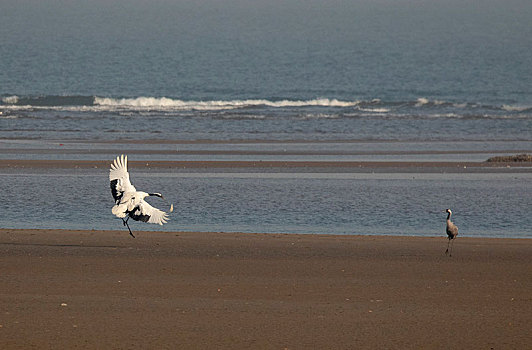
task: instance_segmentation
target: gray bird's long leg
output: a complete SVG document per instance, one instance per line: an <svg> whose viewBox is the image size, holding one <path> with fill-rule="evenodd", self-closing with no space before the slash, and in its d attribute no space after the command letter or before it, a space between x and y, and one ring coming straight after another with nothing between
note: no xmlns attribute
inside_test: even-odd
<svg viewBox="0 0 532 350"><path fill-rule="evenodd" d="M453 237L451 244L449 255L451 258L452 254L452 250L454 241L454 239Z"/></svg>
<svg viewBox="0 0 532 350"><path fill-rule="evenodd" d="M449 246L451 242L451 239L449 239L447 248L445 252L446 255L448 255L449 251Z"/></svg>

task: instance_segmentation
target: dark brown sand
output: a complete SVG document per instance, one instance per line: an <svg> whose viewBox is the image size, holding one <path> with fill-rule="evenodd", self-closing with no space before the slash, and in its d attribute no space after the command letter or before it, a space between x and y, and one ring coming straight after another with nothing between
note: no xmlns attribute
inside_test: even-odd
<svg viewBox="0 0 532 350"><path fill-rule="evenodd" d="M473 162L413 161L148 161L134 161L128 160L129 168L165 168L169 169L204 168L229 168L233 169L248 168L291 168L295 169L310 168L325 168L336 172L339 168L354 169L362 168L379 169L401 169L414 168L427 170L432 168L441 169L448 171L479 168L485 170L507 167L518 168L524 168L528 172L532 162ZM28 160L2 159L0 163L0 168L26 168L49 169L61 168L65 169L86 168L109 168L112 161L88 160Z"/></svg>
<svg viewBox="0 0 532 350"><path fill-rule="evenodd" d="M96 149L70 148L66 149L48 148L9 148L5 149L0 149L0 154L37 154L41 155L52 154L71 154L84 155L89 154L93 155L106 154L150 155L172 155L176 156L185 155L254 155L262 156L267 155L279 155L283 156L294 155L316 155L320 156L325 155L397 155L425 155L480 154L509 153L502 150L476 150L471 151L451 150L439 150L435 151L431 150L410 150L406 151L398 150L376 151L345 151L337 150L331 151L311 150L307 151L301 150L283 150L279 151L273 150L192 150L161 149L159 150L147 149L129 149L118 150L114 148L104 149ZM532 156L525 154L510 156L488 158L487 161L506 162L510 163L520 161L532 162ZM518 150L518 152L524 153L526 150Z"/></svg>
<svg viewBox="0 0 532 350"><path fill-rule="evenodd" d="M220 233L160 233L138 232L135 240L126 231L4 230L0 232L0 349L365 349L530 349L532 342L532 239L504 239L457 238L452 258L444 255L447 238L256 234Z"/></svg>

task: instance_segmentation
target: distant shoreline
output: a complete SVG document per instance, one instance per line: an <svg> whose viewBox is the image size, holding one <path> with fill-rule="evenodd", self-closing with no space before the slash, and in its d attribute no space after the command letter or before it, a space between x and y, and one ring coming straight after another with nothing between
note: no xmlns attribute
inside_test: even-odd
<svg viewBox="0 0 532 350"><path fill-rule="evenodd" d="M115 153L118 154L122 153L130 155L173 155L177 156L188 155L245 155L268 156L377 156L426 155L446 155L489 154L510 153L505 150L420 150L416 151L410 150L356 151L336 151L329 150L325 151L317 150L304 151L288 150L254 150L206 149L126 149L122 150L112 149L78 149L68 148L64 149L56 148L47 149L37 148L11 148L7 149L0 149L0 154L37 154L41 155L50 154L78 154L91 155ZM532 163L532 156L524 154L520 155L500 156L488 158L486 162L514 162L519 161ZM516 151L518 152L525 152L527 151ZM517 152L512 150L513 153Z"/></svg>
<svg viewBox="0 0 532 350"><path fill-rule="evenodd" d="M297 169L308 168L350 168L354 169L361 168L433 168L459 169L476 168L491 169L507 167L518 168L523 168L532 167L532 162L452 162L436 161L432 162L426 161L166 161L162 160L146 161L135 161L130 160L128 163L131 168L246 168L289 168ZM0 168L85 168L106 167L110 165L111 160L42 160L2 159L0 162Z"/></svg>

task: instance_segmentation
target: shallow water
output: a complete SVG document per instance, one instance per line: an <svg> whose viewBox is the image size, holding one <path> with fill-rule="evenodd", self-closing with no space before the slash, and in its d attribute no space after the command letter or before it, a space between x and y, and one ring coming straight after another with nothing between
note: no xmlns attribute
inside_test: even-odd
<svg viewBox="0 0 532 350"><path fill-rule="evenodd" d="M454 222L459 226L461 235L467 236L532 238L532 218L529 214L532 207L532 173L482 174L400 174L254 173L150 173L132 174L132 181L138 189L162 192L168 200L174 203L175 209L170 222L162 227L135 222L131 225L133 230L266 232L344 234L385 234L431 236L445 235L445 208L452 208ZM123 229L122 222L109 212L113 204L108 185L107 174L81 171L77 174L57 173L24 173L0 174L5 194L1 209L4 214L0 220L0 227L9 228ZM152 204L162 209L168 205L159 198L149 199Z"/></svg>

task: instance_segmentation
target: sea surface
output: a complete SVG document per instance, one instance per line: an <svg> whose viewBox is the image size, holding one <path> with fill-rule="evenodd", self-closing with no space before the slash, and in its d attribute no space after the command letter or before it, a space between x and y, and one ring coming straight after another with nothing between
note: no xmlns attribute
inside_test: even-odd
<svg viewBox="0 0 532 350"><path fill-rule="evenodd" d="M103 1L7 0L0 3L0 162L16 159L110 160L124 152L134 160L193 160L390 161L483 161L492 156L532 152L532 2L519 0L478 2L391 0L320 1L168 0ZM422 171L396 171L385 174L286 171L282 173L223 171L156 171L132 175L151 190L169 193L178 209L164 230L192 230L305 233L441 235L444 209L450 206L464 235L532 237L532 170L514 168L485 173L435 174ZM80 170L75 173L46 169L38 171L11 169L0 174L2 196L0 227L102 229L117 228L121 222L111 216L106 169ZM142 229L160 229L143 224Z"/></svg>

